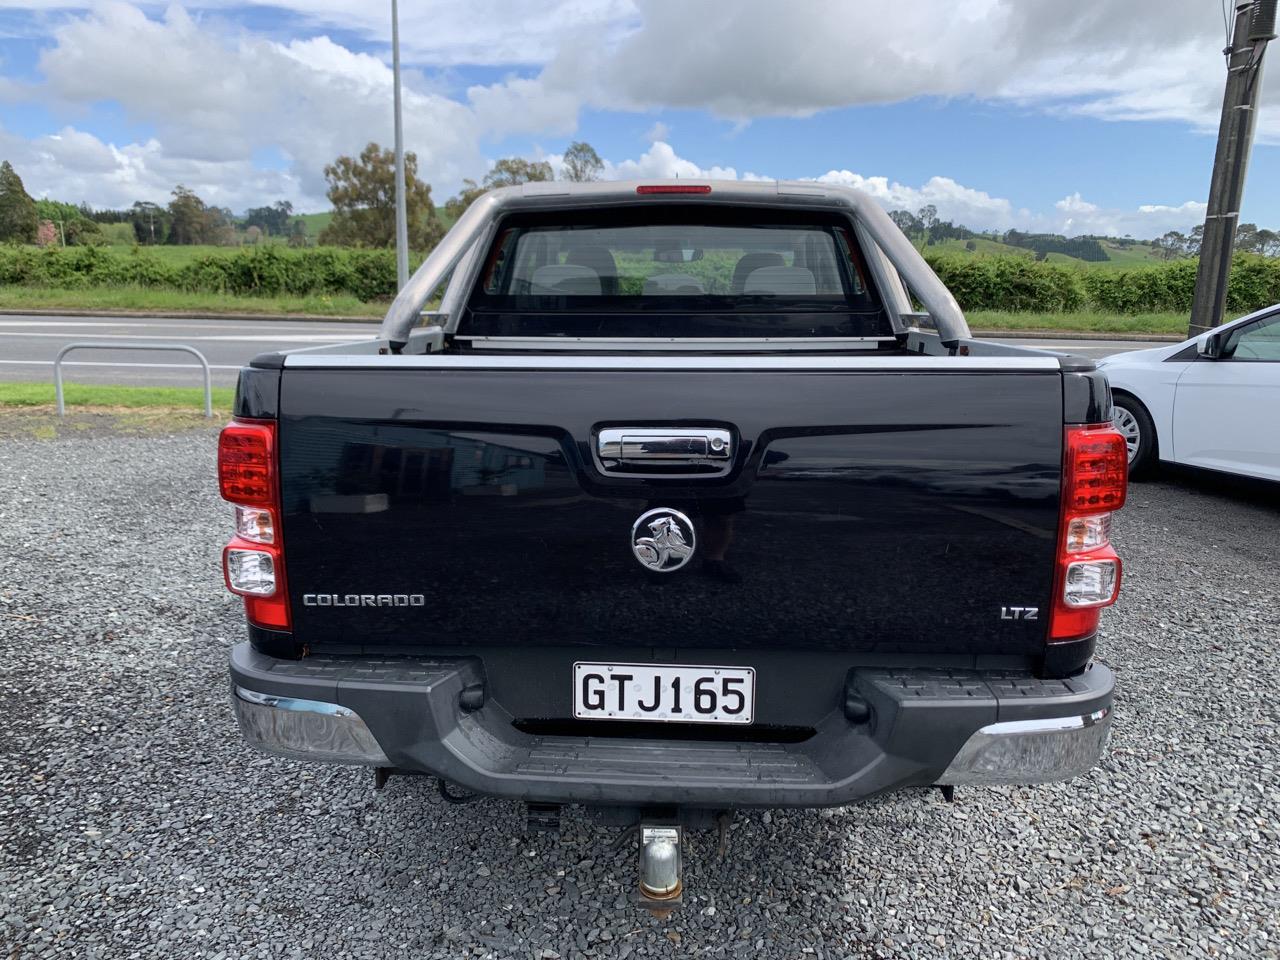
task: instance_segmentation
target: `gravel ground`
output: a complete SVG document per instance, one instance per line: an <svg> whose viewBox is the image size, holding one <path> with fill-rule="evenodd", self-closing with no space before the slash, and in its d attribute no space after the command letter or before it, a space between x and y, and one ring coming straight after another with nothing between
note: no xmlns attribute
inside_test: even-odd
<svg viewBox="0 0 1280 960"><path fill-rule="evenodd" d="M241 747L227 701L225 653L241 636L239 603L223 594L216 563L230 521L214 490L212 433L204 430L168 436L4 441L0 452L0 960L41 957L610 957L687 956L1280 957L1280 767L1275 746L1280 682L1280 514L1274 493L1246 496L1228 486L1184 479L1135 486L1115 537L1128 563L1123 603L1105 617L1102 650L1122 682L1111 758L1085 779L1037 789L960 789L952 806L932 792L915 792L843 810L754 813L736 822L726 862L714 861L712 836L693 836L685 875L694 900L665 921L637 913L624 902L634 871L633 853L608 850L615 833L570 815L561 836L523 835L522 808L494 800L461 807L441 803L428 781L399 778L375 795L369 771L266 759Z"/></svg>

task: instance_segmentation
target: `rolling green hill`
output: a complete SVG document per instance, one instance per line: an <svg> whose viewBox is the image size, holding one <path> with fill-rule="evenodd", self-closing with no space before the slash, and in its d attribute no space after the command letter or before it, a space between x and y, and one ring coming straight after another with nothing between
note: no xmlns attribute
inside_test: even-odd
<svg viewBox="0 0 1280 960"><path fill-rule="evenodd" d="M930 245L917 241L915 246L923 252L935 251L945 253L956 253L964 255L1008 255L1034 257L1034 252L981 237L976 237L971 241L950 239ZM976 246L971 252L966 246L971 242Z"/></svg>
<svg viewBox="0 0 1280 960"><path fill-rule="evenodd" d="M1101 240L1101 244L1109 259L1105 261L1086 261L1060 252L1049 252L1045 259L1051 263L1088 269L1127 269L1158 265L1168 262L1162 258L1151 244L1139 242L1135 243ZM917 241L915 246L923 252L933 252L961 256L1016 256L1034 259L1035 252L1027 248L1003 243L982 237L976 237L971 240L950 239L930 245ZM975 246L971 251L967 246L970 242Z"/></svg>
<svg viewBox="0 0 1280 960"><path fill-rule="evenodd" d="M333 216L332 210L319 213L300 214L298 218L304 221L308 238L314 242L321 232L330 222Z"/></svg>

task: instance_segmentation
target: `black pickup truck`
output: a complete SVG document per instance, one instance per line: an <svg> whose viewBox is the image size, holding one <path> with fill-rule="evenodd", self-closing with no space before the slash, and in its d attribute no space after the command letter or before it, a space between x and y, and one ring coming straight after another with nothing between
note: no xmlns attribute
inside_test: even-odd
<svg viewBox="0 0 1280 960"><path fill-rule="evenodd" d="M738 808L841 805L899 788L1054 781L1083 773L1098 760L1109 728L1114 676L1093 658L1100 608L1115 602L1121 565L1109 542L1110 517L1126 497L1125 442L1111 426L1109 386L1089 361L974 340L954 299L880 208L858 191L812 184L670 183L534 184L492 192L477 200L400 293L375 340L258 356L241 372L233 420L220 437L220 492L235 505L235 536L223 554L227 586L245 599L249 638L231 653L232 697L244 737L273 754L376 767L379 785L391 773L430 774L448 798L487 794L524 801L543 824L564 804L586 804L619 825L640 824L641 899L664 903L679 897L679 831Z"/></svg>

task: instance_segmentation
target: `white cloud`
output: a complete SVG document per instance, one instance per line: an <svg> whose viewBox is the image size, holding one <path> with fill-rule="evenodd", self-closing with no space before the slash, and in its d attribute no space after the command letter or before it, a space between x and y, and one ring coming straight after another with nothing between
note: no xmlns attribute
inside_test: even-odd
<svg viewBox="0 0 1280 960"><path fill-rule="evenodd" d="M1172 120L1208 130L1216 126L1224 79L1222 14L1217 0L1076 0L915 0L810 0L799 7L770 0L737 0L733 4L637 0L634 24L613 47L597 39L564 44L555 63L572 59L593 83L580 89L595 106L703 108L739 122L770 115L801 116L840 106L899 102L916 96L961 97L1008 101L1113 120ZM1280 141L1280 111L1262 112L1260 133ZM1264 102L1280 105L1280 86L1264 83ZM714 23L714 35L701 26Z"/></svg>
<svg viewBox="0 0 1280 960"><path fill-rule="evenodd" d="M553 58L568 35L585 31L609 43L634 26L638 11L630 0L539 0L538 4L513 3L509 0L433 0L399 4L401 46L406 61L441 69L459 65L542 65ZM340 31L379 44L390 44L390 4L365 0L185 0L186 9L222 15L224 11L240 12L249 7L264 7L277 17L283 12L300 21L306 33ZM0 8L42 13L46 22L57 18L47 16L102 8L100 0L0 0ZM172 0L132 0L132 5L157 18L172 6Z"/></svg>
<svg viewBox="0 0 1280 960"><path fill-rule="evenodd" d="M324 208L323 165L337 155L357 151L368 141L391 142L391 69L377 57L352 51L325 36L283 43L198 21L176 6L155 20L136 7L112 2L85 15L66 19L53 33L54 44L40 56L46 99L69 112L102 101L118 101L131 121L153 127L156 135L146 143L113 147L122 171L117 181L151 182L138 168L185 169L204 178L187 184L211 195L220 191L232 205L273 200L250 192L264 178L251 175L253 151L267 147L280 151L289 167L266 177L288 188L284 196L304 208ZM406 71L404 97L406 145L417 153L423 178L448 192L485 165L480 140L514 133L570 131L576 122L577 101L560 93L541 94L536 80L518 78L469 90L467 104L429 90L418 75ZM116 191L84 180L85 194L72 192L79 182L74 158L45 151L44 157L61 157L70 165L63 173L43 162L32 174L38 188L100 204L120 201ZM163 199L175 181L169 179L161 194L144 199ZM146 57L121 51L148 50Z"/></svg>
<svg viewBox="0 0 1280 960"><path fill-rule="evenodd" d="M1090 234L1114 236L1131 235L1138 238L1153 238L1172 230L1187 231L1204 222L1207 204L1197 201L1187 201L1179 205L1145 204L1128 210L1106 209L1086 200L1077 192L1056 202L1057 215L1040 221L1050 223L1054 232L1070 235Z"/></svg>
<svg viewBox="0 0 1280 960"><path fill-rule="evenodd" d="M935 176L919 187L912 187L878 176L866 177L847 170L832 170L816 178L821 182L851 186L868 193L887 209L904 209L914 212L927 205L935 205L941 218L978 229L994 229L1003 230L1026 224L1031 215L1027 210L1016 210L1008 199L991 197L988 193L963 186L950 178Z"/></svg>
<svg viewBox="0 0 1280 960"><path fill-rule="evenodd" d="M172 155L155 139L119 146L104 142L91 134L67 126L55 134L29 140L0 129L0 154L11 160L23 178L27 191L36 196L75 201L88 200L96 206L119 208L128 206L138 199L166 203L174 186L180 183L195 187L206 202L239 210L276 199L287 199L299 205L307 200L296 179L289 172L257 169L248 158L221 160L195 159Z"/></svg>
<svg viewBox="0 0 1280 960"><path fill-rule="evenodd" d="M664 107L707 109L740 122L767 115L803 116L829 108L930 96L1009 100L1110 119L1171 119L1209 129L1216 123L1224 74L1222 14L1217 0L1076 0L856 0L809 0L799 7L770 0L546 0L537 4L513 4L504 0L436 0L429 4L402 4L401 36L406 62L435 70L474 64L543 70L537 78L548 96L610 109ZM247 0L296 17L308 34L338 31L380 46L389 42L389 12L384 5L356 0ZM158 79L152 93L161 97L172 74L180 84L185 71L161 73L188 52L206 48L189 30L181 36L194 45L181 48L113 46L114 54L143 48L148 55L131 57L136 71ZM0 0L0 7L68 11L93 8L89 24L117 20L116 7L87 0ZM246 0L187 0L188 9L215 12L245 9ZM137 0L135 7L169 23L177 19L167 0ZM1280 139L1280 116L1262 112L1263 133ZM1280 88L1270 83L1263 90L1268 103L1280 103ZM196 18L197 33L218 17Z"/></svg>
<svg viewBox="0 0 1280 960"><path fill-rule="evenodd" d="M1129 209L1107 209L1086 200L1077 192L1054 203L1054 212L1038 213L1016 205L1009 200L961 184L948 177L934 176L918 186L907 185L882 176L867 176L848 170L831 170L807 180L852 187L867 193L887 210L903 209L914 212L929 204L935 207L940 218L981 231L1018 229L1023 231L1061 233L1071 236L1090 234L1151 238L1173 229L1185 231L1204 221L1205 204L1191 200L1177 206L1148 204ZM658 140L636 159L604 160L603 179L769 180L774 178L751 172L740 174L732 166L703 166L678 154L670 144ZM562 168L562 154L548 154L543 156L559 175Z"/></svg>
<svg viewBox="0 0 1280 960"><path fill-rule="evenodd" d="M1069 5L1056 0L809 0L803 10L771 1L551 0L534 6L491 0L442 0L428 5L403 4L401 32L407 62L447 69L429 76L410 68L405 75L405 139L440 201L467 177L479 179L487 164L485 144L510 136L571 136L583 108L644 111L655 108L704 109L742 123L767 115L804 115L853 104L890 102L916 96L972 97L1117 120L1162 119L1212 129L1223 80L1217 3L1204 0L1081 0ZM0 143L35 192L114 206L142 198L163 201L177 181L196 188L206 199L238 208L284 197L305 210L325 207L322 164L371 140L391 142L391 71L383 57L350 49L321 33L328 28L381 45L389 38L386 8L353 0L248 0L302 17L309 39L275 39L223 20L223 10L243 9L246 0L193 0L188 8L106 1L83 13L84 0L28 0L23 7L59 11L38 67L46 79L40 87L0 77L0 99L41 98L54 113L71 120L96 103L118 103L129 120L149 131L144 141L114 144L68 125L55 137L26 139L0 131ZM1150 234L1156 225L1188 228L1203 212L1196 202L1104 211L1075 195L1040 214L940 175L915 186L849 170L831 170L814 178L858 185L892 208L934 204L945 217L980 228L1029 228ZM676 154L667 125L658 120L645 136L650 146L638 157L606 163L609 176L759 178L724 161L707 167ZM513 71L506 78L447 95L451 64L496 64ZM1280 110L1262 111L1261 131L1280 141ZM284 158L284 169L264 169L252 159L264 150Z"/></svg>
<svg viewBox="0 0 1280 960"><path fill-rule="evenodd" d="M735 168L717 165L705 168L694 162L678 156L673 148L664 141L656 141L639 158L623 160L617 163L606 161L604 175L605 179L638 179L642 178L661 179L685 178L690 179L740 179ZM744 178L755 179L754 175L745 173Z"/></svg>

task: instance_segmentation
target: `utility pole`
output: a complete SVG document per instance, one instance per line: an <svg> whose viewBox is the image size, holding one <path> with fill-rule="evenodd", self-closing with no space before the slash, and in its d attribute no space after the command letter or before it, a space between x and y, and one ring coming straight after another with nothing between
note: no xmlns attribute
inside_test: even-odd
<svg viewBox="0 0 1280 960"><path fill-rule="evenodd" d="M1234 25L1226 53L1228 72L1202 241L1188 337L1194 337L1223 323L1232 256L1257 113L1257 107L1261 85L1263 56L1269 41L1276 37L1277 0L1236 0Z"/></svg>
<svg viewBox="0 0 1280 960"><path fill-rule="evenodd" d="M395 200L395 226L396 248L397 290L403 288L408 279L408 244L406 190L402 121L400 62L397 0L391 0L392 19L393 75L394 99Z"/></svg>

